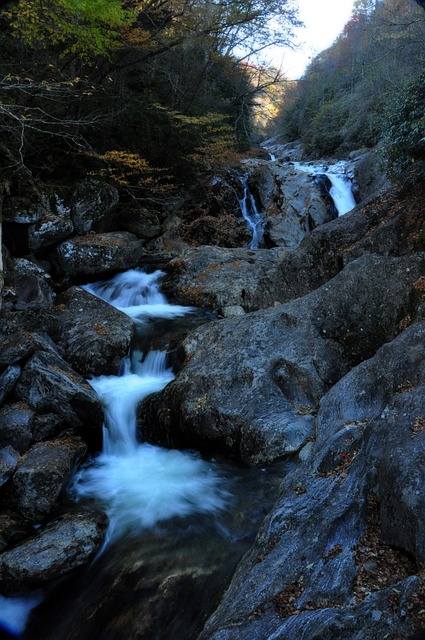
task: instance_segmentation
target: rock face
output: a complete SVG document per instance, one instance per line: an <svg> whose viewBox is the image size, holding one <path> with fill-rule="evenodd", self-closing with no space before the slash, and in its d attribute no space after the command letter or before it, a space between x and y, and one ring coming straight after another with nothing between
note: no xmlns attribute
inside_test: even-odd
<svg viewBox="0 0 425 640"><path fill-rule="evenodd" d="M111 220L113 212L119 200L119 195L117 189L106 183L91 179L86 179L79 184L72 195L71 214L74 230L81 235L87 234L90 230L100 231L104 231Z"/></svg>
<svg viewBox="0 0 425 640"><path fill-rule="evenodd" d="M201 327L183 343L187 364L177 377L163 392L148 401L141 415L160 416L151 432L145 425L141 432L151 438L158 438L173 446L181 441L188 445L218 447L251 463L262 464L299 449L312 433L314 422L312 415L321 398L352 366L374 354L377 348L396 335L400 321L408 315L414 284L420 278L423 256L409 258L389 259L369 255L351 263L330 282L308 295L292 302L239 318L232 318Z"/></svg>
<svg viewBox="0 0 425 640"><path fill-rule="evenodd" d="M265 235L268 246L297 247L304 237L316 227L337 217L337 212L333 206L331 200L319 181L293 165L255 160L255 170L251 165L250 182L259 196L261 203L261 209L265 216ZM248 166L254 162L250 161Z"/></svg>
<svg viewBox="0 0 425 640"><path fill-rule="evenodd" d="M277 503L263 525L253 548L244 558L221 605L206 625L200 640L269 637L280 639L301 637L310 640L352 637L370 640L390 634L396 637L409 637L413 624L405 612L413 614L424 595L424 582L416 573L415 561L421 562L424 547L421 520L421 493L423 448L422 435L424 364L422 355L425 337L425 323L421 322L408 328L395 340L379 349L374 357L358 365L325 395L320 405L317 422L317 439L301 452L299 466L283 480Z"/></svg>
<svg viewBox="0 0 425 640"><path fill-rule="evenodd" d="M102 300L78 287L73 287L63 294L58 301L64 311L60 314L62 325L60 344L64 351L65 358L77 372L86 377L93 375L111 375L116 373L123 357L127 354L133 331L133 323L130 318Z"/></svg>

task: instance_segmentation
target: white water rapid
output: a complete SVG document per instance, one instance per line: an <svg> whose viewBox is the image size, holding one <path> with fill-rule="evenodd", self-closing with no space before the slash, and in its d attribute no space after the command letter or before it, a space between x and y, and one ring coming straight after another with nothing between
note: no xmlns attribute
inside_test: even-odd
<svg viewBox="0 0 425 640"><path fill-rule="evenodd" d="M306 172L313 176L316 175L326 175L329 179L332 185L329 192L333 200L339 216L349 212L357 205L353 195L351 187L351 181L346 172L346 161L341 161L334 164L329 165L310 163L294 162L294 167L298 169Z"/></svg>
<svg viewBox="0 0 425 640"><path fill-rule="evenodd" d="M171 369L166 366L166 352L149 352L146 356L135 350L124 362L120 375L96 377L89 381L97 393L104 408L103 452L77 473L74 483L76 496L92 498L101 503L110 520L106 544L125 534L135 535L143 529L152 527L165 520L198 512L213 513L223 509L228 496L219 477L212 466L194 454L166 449L138 442L136 434L137 405L149 395L162 389L174 378ZM88 291L110 303L137 320L148 318L171 318L189 313L191 308L168 304L159 290L160 270L150 275L138 270L131 270L105 282L99 282L85 286Z"/></svg>
<svg viewBox="0 0 425 640"><path fill-rule="evenodd" d="M252 239L249 246L252 249L257 249L263 238L263 215L258 210L254 197L249 188L248 181L248 175L239 178L239 179L243 187L243 193L242 197L239 197L236 191L235 191L242 214L252 235Z"/></svg>

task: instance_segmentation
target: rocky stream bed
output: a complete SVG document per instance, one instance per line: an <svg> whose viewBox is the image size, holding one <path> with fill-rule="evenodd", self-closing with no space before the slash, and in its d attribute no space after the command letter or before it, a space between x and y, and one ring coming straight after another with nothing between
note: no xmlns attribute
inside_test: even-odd
<svg viewBox="0 0 425 640"><path fill-rule="evenodd" d="M209 202L195 217L193 206L151 211L120 206L118 192L108 185L87 180L65 194L37 198L3 197L6 269L2 303L0 373L0 620L25 639L181 640L375 640L407 638L425 626L425 355L425 312L424 189L413 179L402 187L389 187L372 152L352 154L345 169L358 205L339 218L330 197L326 172L306 171L295 164L305 160L298 145L270 147L271 156L249 160L211 184ZM167 449L201 453L230 495L228 506L209 515L195 509L185 518L162 519L159 527L145 527L140 534L113 541L99 558L108 530L108 518L99 501L76 501L68 489L82 463L102 448L103 406L88 378L115 375L128 351L166 350L173 374L158 393L150 394L137 405L137 441ZM162 316L139 330L130 316L79 286L136 268L150 273L162 269L161 288L174 303L198 308L179 323ZM249 174L248 185L263 216L264 231L258 249L251 248L245 222L239 214L235 175Z"/></svg>

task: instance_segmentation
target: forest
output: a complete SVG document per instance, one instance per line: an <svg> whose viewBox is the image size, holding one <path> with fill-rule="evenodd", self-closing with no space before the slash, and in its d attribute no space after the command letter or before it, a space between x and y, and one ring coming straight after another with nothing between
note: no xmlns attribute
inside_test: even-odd
<svg viewBox="0 0 425 640"><path fill-rule="evenodd" d="M133 198L163 198L178 185L186 185L210 175L265 137L280 133L285 141L300 139L310 155L317 157L379 144L389 171L395 176L423 158L425 22L420 2L396 0L355 0L352 17L332 46L313 59L302 78L291 82L279 71L262 65L262 52L270 45L290 46L297 21L297 3L292 0L272 1L145 0L141 2L112 0L94 2L25 0L9 4L1 14L0 33L1 48L0 159L2 182L18 192L22 185L72 180L88 173L113 182Z"/></svg>
<svg viewBox="0 0 425 640"><path fill-rule="evenodd" d="M288 140L300 139L307 150L314 158L337 153L341 156L356 148L379 146L387 170L394 178L401 177L409 166L416 163L416 169L423 171L425 116L425 76L423 72L425 57L425 27L424 14L418 3L395 0L355 0L352 14L343 31L330 48L322 52L313 60L300 80L287 88L285 99L275 123L276 129Z"/></svg>
<svg viewBox="0 0 425 640"><path fill-rule="evenodd" d="M266 62L269 46L296 47L301 0L8 0L0 9L0 540L0 636L25 640L350 640L418 640L425 632L425 71L425 0L353 0L352 16L331 46L313 58L300 79L292 80Z"/></svg>

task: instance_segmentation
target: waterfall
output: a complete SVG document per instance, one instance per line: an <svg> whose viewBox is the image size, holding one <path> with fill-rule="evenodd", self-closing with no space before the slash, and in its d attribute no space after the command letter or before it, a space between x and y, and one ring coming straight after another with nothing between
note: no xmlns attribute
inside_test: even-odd
<svg viewBox="0 0 425 640"><path fill-rule="evenodd" d="M252 235L252 239L250 243L249 247L253 249L257 249L263 238L263 229L262 225L263 221L263 216L258 210L254 197L249 188L248 181L248 176L247 174L242 177L238 176L243 188L243 193L242 197L239 197L236 191L235 191L242 214Z"/></svg>
<svg viewBox="0 0 425 640"><path fill-rule="evenodd" d="M149 274L136 269L132 269L126 272L119 274L112 279L104 282L101 281L81 286L87 291L114 306L137 322L142 322L148 318L174 318L190 312L191 308L178 305L170 305L159 289L159 280L164 274L159 270Z"/></svg>
<svg viewBox="0 0 425 640"><path fill-rule="evenodd" d="M310 163L294 162L295 168L307 172L312 176L322 174L328 177L332 185L329 193L332 198L339 215L343 215L351 210L357 205L353 195L351 187L351 181L346 172L346 161L341 161L331 165L327 165Z"/></svg>
<svg viewBox="0 0 425 640"><path fill-rule="evenodd" d="M107 543L125 534L135 535L142 530L174 517L200 512L211 513L219 511L225 506L227 495L222 482L213 467L195 454L165 449L137 441L137 407L144 398L163 389L173 378L173 372L166 366L166 352L154 351L145 355L135 350L125 359L119 375L95 377L88 381L96 391L103 406L105 419L102 452L75 475L73 491L77 498L91 498L101 503L110 520L107 536ZM159 290L159 278L163 275L159 270L150 275L138 270L131 270L108 281L85 285L85 289L98 296L139 321L148 318L172 318L190 312L190 308L169 304Z"/></svg>

